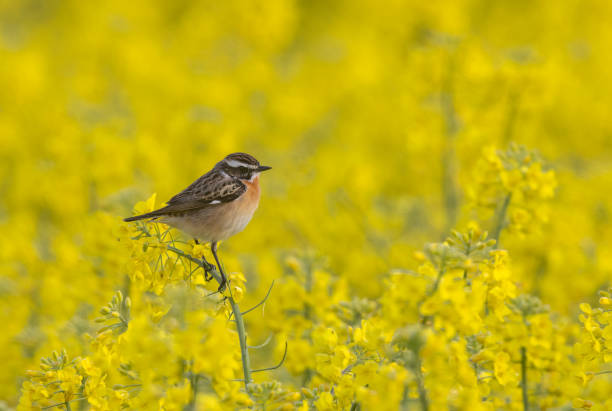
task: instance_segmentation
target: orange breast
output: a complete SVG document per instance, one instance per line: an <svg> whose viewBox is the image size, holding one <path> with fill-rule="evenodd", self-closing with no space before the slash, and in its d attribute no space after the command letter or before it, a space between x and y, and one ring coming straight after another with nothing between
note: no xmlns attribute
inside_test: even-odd
<svg viewBox="0 0 612 411"><path fill-rule="evenodd" d="M253 180L252 182L247 181L243 181L247 187L247 192L243 195L248 196L248 197L250 201L255 201L255 203L257 203L259 199L260 195L259 176L256 176Z"/></svg>
<svg viewBox="0 0 612 411"><path fill-rule="evenodd" d="M246 192L236 200L216 206L203 208L196 212L180 218L166 219L165 222L203 241L219 241L224 240L243 230L251 219L258 205L260 195L259 180L258 176L251 182L241 180L247 187Z"/></svg>
<svg viewBox="0 0 612 411"><path fill-rule="evenodd" d="M247 218L249 221L258 205L260 196L259 175L251 182L242 179L247 188L246 192L238 199L233 202L234 209L239 219Z"/></svg>

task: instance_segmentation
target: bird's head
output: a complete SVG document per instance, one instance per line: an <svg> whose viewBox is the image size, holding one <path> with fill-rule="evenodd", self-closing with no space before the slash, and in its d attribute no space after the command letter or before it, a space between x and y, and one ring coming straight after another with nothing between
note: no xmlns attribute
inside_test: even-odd
<svg viewBox="0 0 612 411"><path fill-rule="evenodd" d="M230 176L244 180L251 181L262 172L271 169L271 167L262 165L252 156L246 153L232 153L216 164L215 168L217 168Z"/></svg>

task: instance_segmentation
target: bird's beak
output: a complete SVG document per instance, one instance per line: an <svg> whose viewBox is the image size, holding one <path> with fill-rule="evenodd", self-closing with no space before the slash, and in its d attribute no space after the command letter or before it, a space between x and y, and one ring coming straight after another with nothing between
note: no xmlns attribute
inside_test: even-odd
<svg viewBox="0 0 612 411"><path fill-rule="evenodd" d="M257 168L257 172L262 172L268 170L269 170L273 167L267 166L261 166L261 165Z"/></svg>

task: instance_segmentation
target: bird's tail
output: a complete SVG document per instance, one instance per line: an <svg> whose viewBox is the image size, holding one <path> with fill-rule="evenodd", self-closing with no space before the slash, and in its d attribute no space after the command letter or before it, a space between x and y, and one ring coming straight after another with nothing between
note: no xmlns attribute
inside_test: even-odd
<svg viewBox="0 0 612 411"><path fill-rule="evenodd" d="M163 211L160 209L151 212L139 215L126 218L124 218L124 221L127 222L137 221L139 220L157 217L159 217L163 215Z"/></svg>

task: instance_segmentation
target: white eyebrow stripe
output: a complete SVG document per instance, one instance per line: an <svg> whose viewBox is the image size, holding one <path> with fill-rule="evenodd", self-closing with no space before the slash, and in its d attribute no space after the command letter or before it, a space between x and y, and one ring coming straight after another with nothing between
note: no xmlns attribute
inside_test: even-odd
<svg viewBox="0 0 612 411"><path fill-rule="evenodd" d="M248 181L252 183L257 176L259 176L260 173L253 173L251 177Z"/></svg>
<svg viewBox="0 0 612 411"><path fill-rule="evenodd" d="M209 204L213 205L214 204L218 204L222 202L219 200L214 200L209 203Z"/></svg>
<svg viewBox="0 0 612 411"><path fill-rule="evenodd" d="M233 168L241 167L245 167L254 169L257 168L257 165L248 164L237 160L225 160L227 165Z"/></svg>

